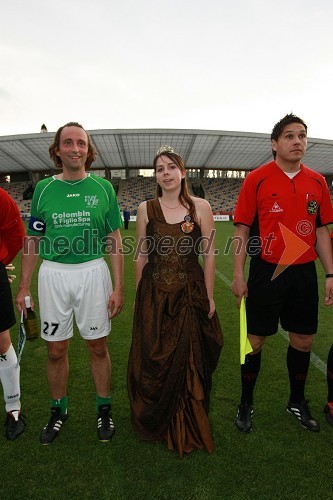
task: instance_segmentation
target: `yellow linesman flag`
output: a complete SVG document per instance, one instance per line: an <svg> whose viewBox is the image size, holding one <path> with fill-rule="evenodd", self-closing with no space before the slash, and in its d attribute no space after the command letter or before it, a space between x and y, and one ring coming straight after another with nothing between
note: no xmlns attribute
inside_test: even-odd
<svg viewBox="0 0 333 500"><path fill-rule="evenodd" d="M248 339L247 334L247 328L246 311L244 295L241 300L240 309L240 364L244 364L245 362L245 356L249 353L253 351L252 347Z"/></svg>

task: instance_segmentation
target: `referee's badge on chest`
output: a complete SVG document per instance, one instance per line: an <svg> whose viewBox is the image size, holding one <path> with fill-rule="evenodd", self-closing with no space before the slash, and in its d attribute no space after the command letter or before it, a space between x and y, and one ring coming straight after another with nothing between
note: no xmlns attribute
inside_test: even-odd
<svg viewBox="0 0 333 500"><path fill-rule="evenodd" d="M307 210L310 215L313 215L317 213L318 209L318 203L314 200L309 200L307 206Z"/></svg>

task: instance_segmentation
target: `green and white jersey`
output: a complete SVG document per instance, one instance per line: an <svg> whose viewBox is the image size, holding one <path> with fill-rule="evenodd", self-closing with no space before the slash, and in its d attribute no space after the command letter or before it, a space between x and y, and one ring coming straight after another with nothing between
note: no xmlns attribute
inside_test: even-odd
<svg viewBox="0 0 333 500"><path fill-rule="evenodd" d="M33 197L31 209L31 216L27 233L31 236L41 236L40 254L43 259L64 263L73 264L85 262L102 257L105 252L107 244L106 235L123 226L116 195L112 185L106 180L88 173L86 178L76 181L61 180L53 176L37 183Z"/></svg>

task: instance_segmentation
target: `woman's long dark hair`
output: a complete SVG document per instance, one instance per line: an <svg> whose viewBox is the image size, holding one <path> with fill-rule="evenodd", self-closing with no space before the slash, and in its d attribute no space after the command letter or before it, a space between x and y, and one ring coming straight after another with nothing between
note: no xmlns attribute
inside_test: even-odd
<svg viewBox="0 0 333 500"><path fill-rule="evenodd" d="M181 205L188 209L191 220L196 221L197 219L195 205L189 193L186 178L185 176L181 181L181 189L179 195L179 201ZM156 167L157 161L160 156L166 156L173 162L177 165L181 173L186 173L185 165L183 160L178 154L170 152L162 152L154 157L153 167L156 174ZM157 197L162 197L162 190L158 183L157 186Z"/></svg>

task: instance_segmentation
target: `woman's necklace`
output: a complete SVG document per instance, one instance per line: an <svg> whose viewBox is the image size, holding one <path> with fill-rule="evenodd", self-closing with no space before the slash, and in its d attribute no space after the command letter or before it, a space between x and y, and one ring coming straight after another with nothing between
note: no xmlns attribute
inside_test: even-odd
<svg viewBox="0 0 333 500"><path fill-rule="evenodd" d="M160 201L166 208L171 209L175 209L179 207L180 205L179 203L178 205L174 207L170 207L163 202L162 198L159 198Z"/></svg>

